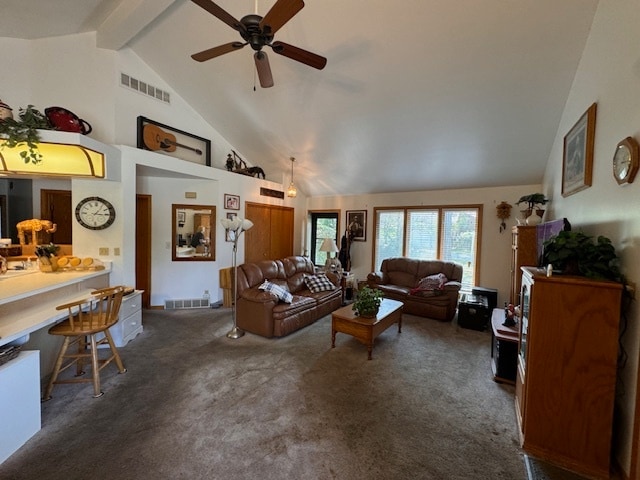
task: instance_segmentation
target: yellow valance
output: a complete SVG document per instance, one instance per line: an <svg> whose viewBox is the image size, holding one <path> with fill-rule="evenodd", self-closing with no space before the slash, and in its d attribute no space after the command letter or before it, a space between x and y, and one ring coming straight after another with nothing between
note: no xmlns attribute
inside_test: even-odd
<svg viewBox="0 0 640 480"><path fill-rule="evenodd" d="M104 154L80 145L42 142L38 144L38 150L43 159L38 164L26 163L19 153L27 149L25 144L12 148L4 146L7 141L0 139L0 173L45 176L69 176L105 178L105 159Z"/></svg>

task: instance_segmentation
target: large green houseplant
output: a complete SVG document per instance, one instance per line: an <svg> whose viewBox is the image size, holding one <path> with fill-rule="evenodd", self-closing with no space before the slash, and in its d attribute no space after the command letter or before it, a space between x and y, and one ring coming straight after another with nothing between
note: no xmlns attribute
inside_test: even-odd
<svg viewBox="0 0 640 480"><path fill-rule="evenodd" d="M0 137L6 140L1 148L15 148L26 144L26 149L20 152L20 155L23 159L25 163L30 163L37 164L42 160L42 156L38 150L38 144L40 140L38 129L51 129L51 126L46 116L32 105L29 105L25 108L20 108L19 113L19 119L7 118L0 122Z"/></svg>
<svg viewBox="0 0 640 480"><path fill-rule="evenodd" d="M618 258L610 239L603 236L594 238L579 231L562 231L543 243L543 263L552 265L554 270L559 270L564 274L570 274L583 276L595 279L601 279L624 282L618 266Z"/></svg>
<svg viewBox="0 0 640 480"><path fill-rule="evenodd" d="M380 307L383 295L379 289L373 289L365 285L357 294L356 299L351 307L356 313L356 315L363 317L371 318L376 316Z"/></svg>

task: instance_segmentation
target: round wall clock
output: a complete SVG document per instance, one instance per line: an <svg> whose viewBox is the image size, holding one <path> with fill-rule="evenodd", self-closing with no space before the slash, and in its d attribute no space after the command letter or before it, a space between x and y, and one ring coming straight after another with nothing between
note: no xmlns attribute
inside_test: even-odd
<svg viewBox="0 0 640 480"><path fill-rule="evenodd" d="M75 214L77 221L84 227L93 230L101 230L106 228L113 224L116 215L115 210L111 203L100 197L87 197L80 201L76 207Z"/></svg>
<svg viewBox="0 0 640 480"><path fill-rule="evenodd" d="M618 143L613 159L613 174L618 184L632 183L639 167L639 158L638 160L639 147L637 142L633 137L628 137Z"/></svg>

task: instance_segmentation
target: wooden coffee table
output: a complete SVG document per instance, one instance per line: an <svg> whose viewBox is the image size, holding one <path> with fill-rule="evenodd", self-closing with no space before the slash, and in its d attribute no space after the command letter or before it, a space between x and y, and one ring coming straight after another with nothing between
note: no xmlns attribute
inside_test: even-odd
<svg viewBox="0 0 640 480"><path fill-rule="evenodd" d="M398 322L398 332L401 333L403 303L399 301L388 299L383 299L377 316L373 318L364 318L356 315L350 304L337 310L332 313L332 348L335 348L335 338L337 332L345 333L354 337L359 341L366 345L368 350L368 360L371 360L374 341L374 339L394 323Z"/></svg>

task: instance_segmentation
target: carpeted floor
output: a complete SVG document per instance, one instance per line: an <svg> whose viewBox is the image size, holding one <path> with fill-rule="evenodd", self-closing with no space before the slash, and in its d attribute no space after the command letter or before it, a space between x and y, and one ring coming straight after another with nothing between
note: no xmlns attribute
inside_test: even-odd
<svg viewBox="0 0 640 480"><path fill-rule="evenodd" d="M144 311L144 333L120 350L128 372L119 376L111 365L103 370L105 396L93 400L91 384L55 386L52 400L43 404L42 430L0 467L0 478L7 480L32 479L289 479L527 479L527 475L517 437L512 387L492 382L490 365L490 334L405 314L402 334L394 326L377 338L372 361L367 361L366 348L348 335L338 334L335 349L330 348L330 315L283 339L266 339L249 334L235 341L224 336L231 326L230 310Z"/></svg>

